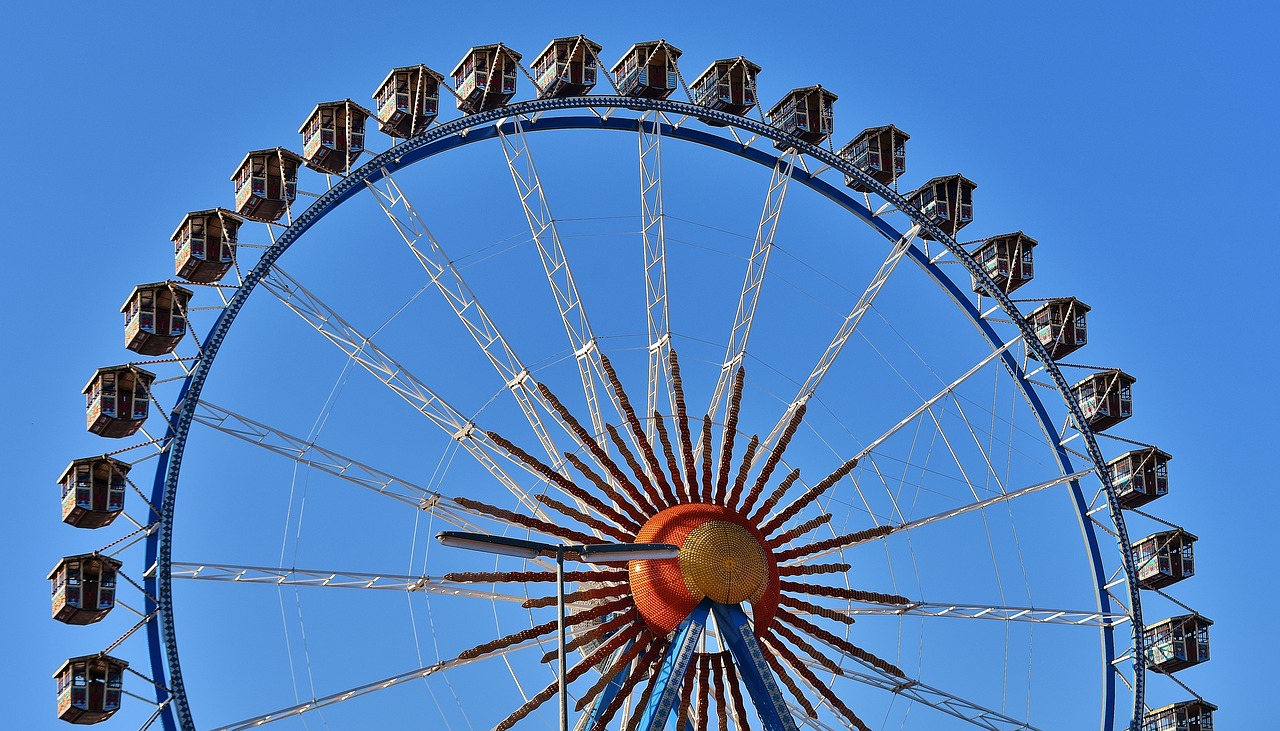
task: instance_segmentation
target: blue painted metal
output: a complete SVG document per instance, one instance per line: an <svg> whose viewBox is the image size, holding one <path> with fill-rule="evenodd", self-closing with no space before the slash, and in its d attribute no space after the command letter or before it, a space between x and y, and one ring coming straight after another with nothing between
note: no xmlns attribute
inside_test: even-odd
<svg viewBox="0 0 1280 731"><path fill-rule="evenodd" d="M1105 488L1129 590L1134 666L1134 685L1131 730L1140 728L1145 686L1141 605L1126 527L1103 457L1065 380L1009 297L998 288L970 255L953 239L908 204L905 198L829 151L794 138L762 122L679 101L601 95L528 101L472 115L431 128L379 155L340 180L294 220L247 275L206 336L200 360L183 385L170 427L170 447L157 466L157 484L164 484L160 510L159 529L147 538L147 556L155 558L155 578L146 584L155 590L160 621L159 631L148 630L153 677L163 678L167 662L171 702L162 715L169 730L172 712L183 730L195 729L182 683L173 622L170 565L174 507L182 458L194 409L180 409L183 399L196 403L225 335L259 281L293 243L334 208L390 173L435 155L498 135L497 124L503 124L503 134L514 132L514 123L502 121L509 116L540 114L557 110L606 109L653 110L736 128L799 149L804 155L859 181L935 237L988 290L1040 360L1080 430L1087 453ZM719 149L772 168L779 157L765 150L744 146L735 139L681 125L662 124L662 135ZM795 166L792 177L862 219L893 242L902 238L899 231L844 191ZM1003 344L966 294L913 243L906 253L942 287L996 349ZM615 115L604 118L594 115L546 116L522 123L525 132L564 129L605 129L634 132L640 122L634 118ZM1111 611L1101 553L1080 485L1072 482L1071 489L1081 528L1089 549L1099 611ZM1006 351L1000 358L1017 382L1055 448L1063 473L1074 472L1067 450L1056 443L1053 422L1013 355ZM1116 683L1109 664L1116 659L1112 628L1101 631L1104 662L1104 699L1101 730L1113 729Z"/></svg>
<svg viewBox="0 0 1280 731"><path fill-rule="evenodd" d="M731 652L739 675L746 687L765 731L799 731L755 636L754 631L740 605L729 605L714 603L712 607L721 639Z"/></svg>
<svg viewBox="0 0 1280 731"><path fill-rule="evenodd" d="M620 690L630 671L630 666L623 666L596 698L585 723L579 722L576 728L583 729L594 729L604 712ZM633 643L629 641L618 651L619 655L626 652Z"/></svg>
<svg viewBox="0 0 1280 731"><path fill-rule="evenodd" d="M666 651L655 682L655 692L650 695L638 727L640 731L660 731L664 728L679 694L686 673L696 650L710 610L711 601L704 599L678 627Z"/></svg>

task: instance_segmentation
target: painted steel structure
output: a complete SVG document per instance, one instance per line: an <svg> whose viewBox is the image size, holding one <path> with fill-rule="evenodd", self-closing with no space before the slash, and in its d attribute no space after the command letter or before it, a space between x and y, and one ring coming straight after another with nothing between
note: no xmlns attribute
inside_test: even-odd
<svg viewBox="0 0 1280 731"><path fill-rule="evenodd" d="M201 357L181 386L176 403L169 411L165 450L158 458L151 500L159 510L158 528L146 538L146 563L155 567L146 577L147 614L157 614L158 620L147 624L152 677L156 684L160 718L167 730L196 728L183 683L172 588L176 565L172 556L175 510L184 451L202 391L220 347L252 291L270 274L277 259L327 214L396 171L464 145L495 138L507 140L538 132L561 130L606 130L641 134L641 144L646 145L645 134L678 139L729 153L778 171L785 156L751 146L750 141L767 139L783 150L793 149L821 170L812 173L805 165L787 165L787 175L867 223L895 246L895 256L906 256L927 272L979 329L1003 365L1016 379L1054 449L1063 475L1079 474L1046 409L1029 384L1029 376L964 290L941 271L937 259L913 243L914 232L925 232L988 289L1058 392L1069 396L1071 388L1007 295L994 285L979 264L950 236L909 205L905 198L833 153L785 134L762 122L679 101L603 95L528 101L476 113L431 128L375 157L337 181L280 233L230 299L201 344ZM1069 485L1089 551L1098 605L1086 614L1101 618L1117 617L1108 588L1124 583L1129 605L1125 611L1131 630L1125 653L1118 652L1114 632L1120 621L1097 621L1104 659L1101 729L1113 729L1117 708L1117 676L1110 666L1132 661L1132 728L1138 728L1143 707L1144 681L1141 604L1123 518L1106 470L1097 469L1110 518L1106 531L1115 535L1122 568L1120 582L1106 571L1094 522L1101 519L1075 479ZM829 168L857 181L886 202L886 208L901 211L914 223L904 234L853 196L819 176ZM1064 399L1090 462L1098 469L1107 464L1074 399ZM950 701L931 699L926 685L912 686L921 701L942 709ZM444 667L447 663L393 680L421 677ZM715 124L719 132L687 124L692 119ZM893 255L884 266L891 268L897 262Z"/></svg>

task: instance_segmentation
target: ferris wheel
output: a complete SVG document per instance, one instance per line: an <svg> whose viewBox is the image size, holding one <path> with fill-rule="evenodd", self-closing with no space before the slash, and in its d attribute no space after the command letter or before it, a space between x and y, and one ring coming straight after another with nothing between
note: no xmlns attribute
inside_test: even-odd
<svg viewBox="0 0 1280 731"><path fill-rule="evenodd" d="M372 111L349 98L317 105L301 124L302 153L278 147L251 150L234 170L234 206L194 209L172 234L179 280L137 285L123 306L127 348L149 358L98 369L85 388L91 432L135 442L72 462L60 478L64 522L111 533L101 549L67 556L51 572L54 618L78 626L138 615L107 648L67 660L56 672L59 717L78 724L137 717L142 728L366 727L499 728L568 724L577 729L1174 729L1210 730L1213 707L1174 675L1208 659L1208 620L1164 591L1194 573L1193 534L1144 510L1168 491L1167 452L1109 431L1133 414L1135 378L1121 369L1063 362L1086 343L1089 306L1070 296L1029 297L1037 241L1022 230L959 240L974 215L975 182L955 173L907 186L907 133L890 124L868 127L836 150L836 93L803 79L774 104L756 97L762 67L742 57L715 60L686 84L680 49L665 41L637 43L607 67L598 44L580 36L554 39L530 64L505 44L472 47L448 76L421 65L393 69L374 90ZM450 98L462 115L438 117Z"/></svg>

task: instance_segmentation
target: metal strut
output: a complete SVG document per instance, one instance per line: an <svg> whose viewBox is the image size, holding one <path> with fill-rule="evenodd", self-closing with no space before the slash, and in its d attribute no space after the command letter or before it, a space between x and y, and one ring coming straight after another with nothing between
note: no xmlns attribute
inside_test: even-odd
<svg viewBox="0 0 1280 731"><path fill-rule="evenodd" d="M774 167L746 272L725 357L707 413L715 421L721 403L737 368L743 361L760 292L793 168L800 154L796 148L792 147L778 158Z"/></svg>
<svg viewBox="0 0 1280 731"><path fill-rule="evenodd" d="M649 112L636 121L638 132L641 211L641 231L643 242L646 306L648 329L648 384L646 418L659 411L659 402L665 390L669 413L675 414L674 396L671 387L671 374L668 356L671 335L665 251L665 220L661 152L661 112ZM647 421L646 432L651 444L655 436L655 423Z"/></svg>
<svg viewBox="0 0 1280 731"><path fill-rule="evenodd" d="M542 413L554 415L554 411L540 398L530 373L489 316L435 237L389 172L383 170L384 191L372 183L365 183L391 222L464 326L484 353L516 400L555 469L563 475L569 476L563 457L549 433L542 418ZM427 244L425 251L418 245L424 238Z"/></svg>
<svg viewBox="0 0 1280 731"><path fill-rule="evenodd" d="M458 442L492 475L535 515L544 516L540 503L530 498L524 489L502 469L490 453L502 453L464 416L299 283L277 267L273 267L268 275L262 278L261 284L291 310L308 322L319 332Z"/></svg>
<svg viewBox="0 0 1280 731"><path fill-rule="evenodd" d="M608 452L608 442L598 395L599 389L608 394L618 415L624 415L617 396L610 389L601 364L597 343L575 283L534 161L525 136L521 119L513 117L497 125L498 136L534 241L538 250L550 288L558 309L577 363L592 424L593 435L603 451Z"/></svg>
<svg viewBox="0 0 1280 731"><path fill-rule="evenodd" d="M910 228L896 243L854 307L847 316L799 391L770 432L761 443L755 457L756 461L772 447L798 408L805 404L816 391L822 380L838 356L855 332L863 316L872 306L877 296L920 231L919 224Z"/></svg>

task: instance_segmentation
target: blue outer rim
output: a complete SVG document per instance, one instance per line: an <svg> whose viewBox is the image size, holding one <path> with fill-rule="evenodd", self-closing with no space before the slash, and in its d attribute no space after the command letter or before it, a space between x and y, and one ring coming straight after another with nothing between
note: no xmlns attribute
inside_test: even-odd
<svg viewBox="0 0 1280 731"><path fill-rule="evenodd" d="M434 127L378 155L336 183L298 216L262 255L205 336L200 360L182 385L167 427L168 448L158 457L151 503L159 507L159 527L146 538L146 565L155 567L146 578L147 612L157 611L157 621L147 623L147 636L157 702L163 704L160 717L166 731L195 731L183 684L172 608L171 563L173 519L183 454L196 404L221 344L247 298L275 261L302 235L334 208L391 172L458 147L497 136L500 123L505 134L515 130L508 117L524 116L523 131L581 129L638 130L643 123L652 131L654 123L627 116L600 115L528 117L558 110L614 110L655 111L730 127L795 148L806 156L857 180L905 214L944 247L991 293L1046 369L1080 431L1085 447L1106 492L1118 544L1127 548L1129 541L1121 510L1100 450L1063 376L1010 299L959 244L910 205L904 197L831 152L789 135L759 121L680 101L602 95L526 101L463 117ZM1144 679L1141 604L1132 556L1122 549L1121 557L1129 591L1134 680L1131 731L1139 731L1144 703ZM660 124L662 135L725 151L772 169L779 156L703 130L689 128L681 124ZM791 177L862 219L892 242L903 235L846 192L793 165ZM1004 344L965 293L913 243L906 254L940 285L973 322L995 350ZM1082 533L1089 549L1099 612L1111 612L1101 551L1087 511L1088 503L1077 480L1069 483ZM1100 631L1104 659L1101 731L1113 729L1116 701L1114 628L1107 626ZM1021 388L1047 436L1057 434L1045 406L1025 379L1016 359L1006 350L999 357ZM1061 444L1054 446L1062 473L1074 473L1070 455Z"/></svg>

